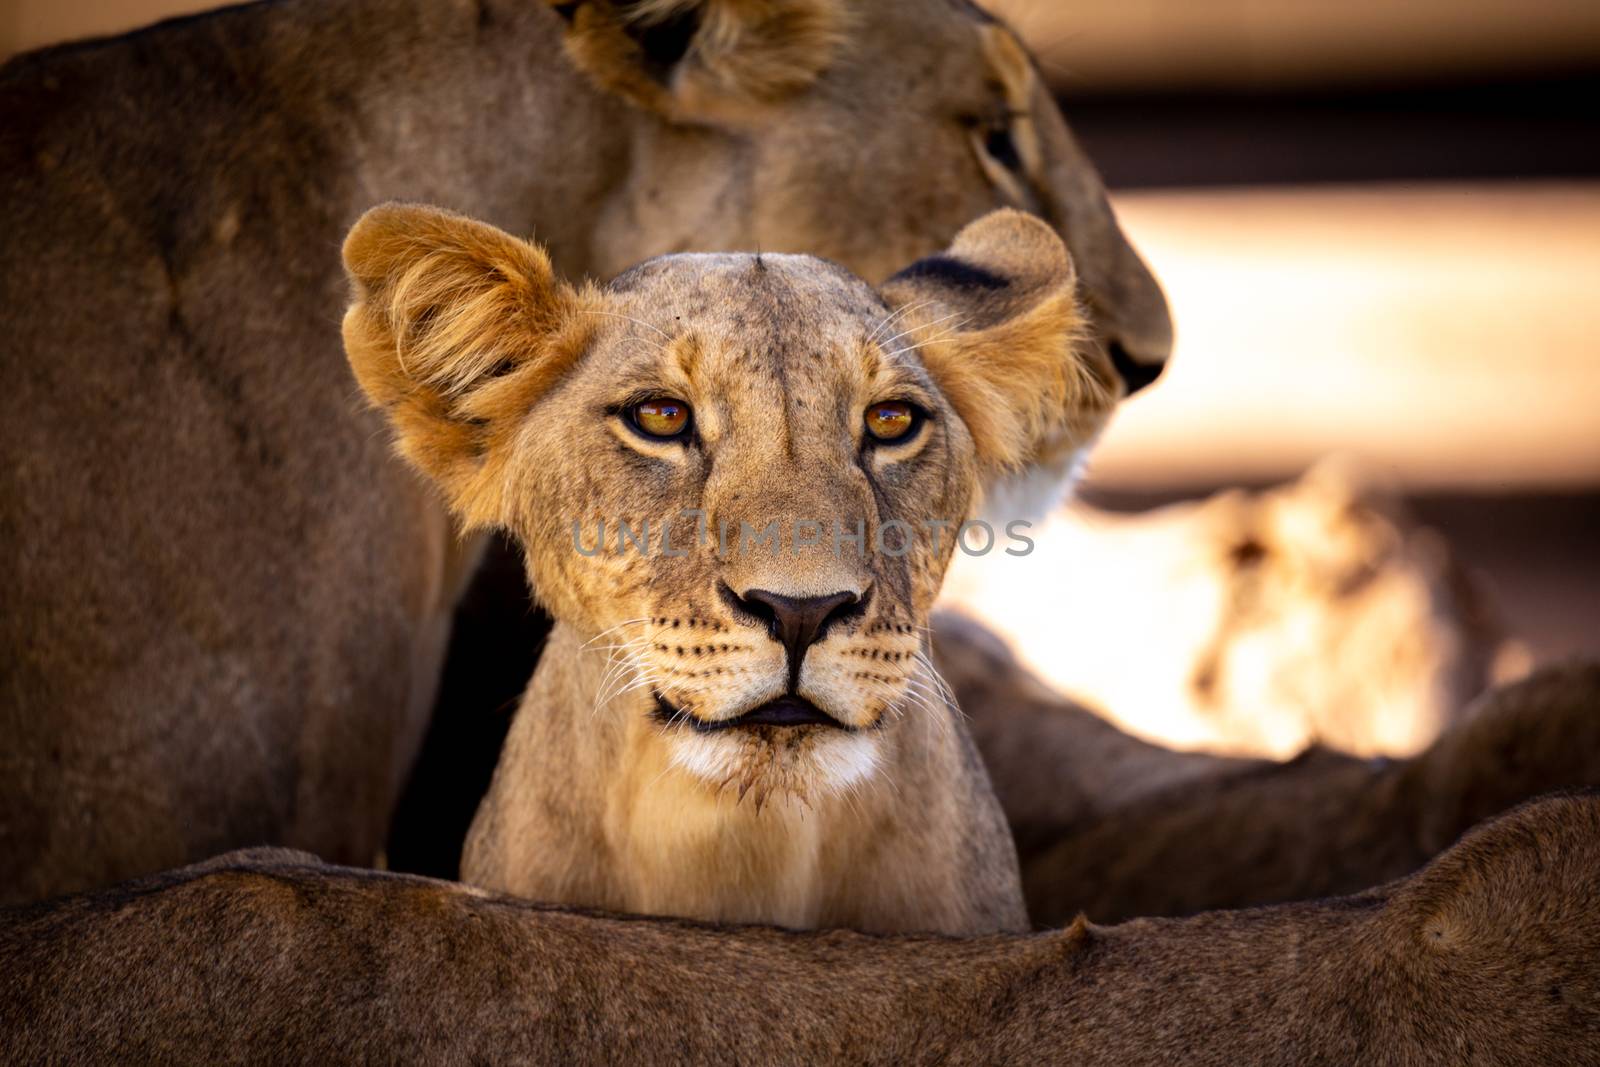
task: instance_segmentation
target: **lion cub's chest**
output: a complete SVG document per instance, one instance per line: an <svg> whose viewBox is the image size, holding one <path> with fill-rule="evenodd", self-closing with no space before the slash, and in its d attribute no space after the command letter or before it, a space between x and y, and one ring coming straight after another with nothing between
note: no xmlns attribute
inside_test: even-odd
<svg viewBox="0 0 1600 1067"><path fill-rule="evenodd" d="M618 903L629 911L731 922L758 922L800 927L816 927L827 904L828 889L839 883L826 869L831 851L824 843L844 827L837 825L847 815L837 804L824 802L813 808L787 796L771 799L758 810L751 796L740 800L735 789L714 793L679 770L647 760L634 765L611 788L603 832L615 859L611 867Z"/></svg>

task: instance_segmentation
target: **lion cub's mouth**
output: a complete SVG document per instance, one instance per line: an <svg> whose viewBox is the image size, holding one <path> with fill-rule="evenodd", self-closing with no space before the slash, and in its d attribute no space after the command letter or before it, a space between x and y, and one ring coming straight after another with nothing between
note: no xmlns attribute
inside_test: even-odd
<svg viewBox="0 0 1600 1067"><path fill-rule="evenodd" d="M714 733L737 728L817 726L855 732L858 728L849 725L830 715L805 698L795 695L787 695L768 702L733 718L713 722L709 722L675 708L658 693L653 714L658 721L667 726L683 725L701 733Z"/></svg>

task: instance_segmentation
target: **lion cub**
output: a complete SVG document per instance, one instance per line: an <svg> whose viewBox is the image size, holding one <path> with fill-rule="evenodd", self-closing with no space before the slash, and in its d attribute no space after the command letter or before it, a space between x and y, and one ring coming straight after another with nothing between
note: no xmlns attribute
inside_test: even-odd
<svg viewBox="0 0 1600 1067"><path fill-rule="evenodd" d="M1099 432L1121 389L1104 352L1082 341L1073 270L1063 244L1043 222L1014 211L994 213L965 228L946 252L916 262L876 289L825 260L793 255L672 255L648 261L601 287L560 282L540 249L487 226L434 209L388 204L359 220L343 249L356 294L344 322L345 347L360 385L393 425L400 453L437 484L466 530L501 527L521 538L533 587L557 620L465 849L464 880L543 901L712 920L968 935L1027 928L1013 843L964 724L927 657L927 615L981 485L1026 462L1069 455ZM983 547L984 530L967 530L969 551Z"/></svg>

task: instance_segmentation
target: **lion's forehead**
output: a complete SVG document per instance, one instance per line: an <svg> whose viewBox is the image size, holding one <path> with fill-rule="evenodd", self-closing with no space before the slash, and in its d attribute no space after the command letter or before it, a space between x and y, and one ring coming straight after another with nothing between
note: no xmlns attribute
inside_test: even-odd
<svg viewBox="0 0 1600 1067"><path fill-rule="evenodd" d="M835 263L806 254L688 253L657 257L623 273L609 284L604 291L627 307L670 323L693 323L704 329L757 332L795 326L798 322L870 322L886 313L881 299L871 287Z"/></svg>
<svg viewBox="0 0 1600 1067"><path fill-rule="evenodd" d="M609 357L594 362L597 380L613 387L622 381L670 392L675 382L683 386L702 417L720 423L715 430L732 432L748 426L758 434L771 429L779 413L789 429L846 437L873 378L891 368L917 375L915 360L895 360L871 342L891 314L874 291L836 265L807 255L683 255L661 257L619 278L609 290L614 299Z"/></svg>

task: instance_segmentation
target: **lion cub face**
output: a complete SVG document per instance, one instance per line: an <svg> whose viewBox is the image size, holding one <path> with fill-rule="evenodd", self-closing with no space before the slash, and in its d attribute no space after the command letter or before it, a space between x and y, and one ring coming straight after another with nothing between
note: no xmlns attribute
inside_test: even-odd
<svg viewBox="0 0 1600 1067"><path fill-rule="evenodd" d="M998 212L967 228L947 253L917 262L876 290L833 264L805 256L679 255L650 260L602 288L575 289L556 281L542 252L491 228L430 209L390 206L373 210L353 230L345 252L358 294L344 324L347 349L361 385L395 424L400 451L439 483L466 524L509 527L524 543L537 595L610 663L594 697L596 714L644 716L670 749L672 761L709 785L808 796L846 787L872 772L903 715L947 713L922 650L925 622L957 538L985 480L1041 451L1080 446L1100 428L1117 394L1112 368L1081 344L1071 261L1048 226L1018 212Z"/></svg>
<svg viewBox="0 0 1600 1067"><path fill-rule="evenodd" d="M883 730L900 714L935 699L919 659L921 630L977 485L974 447L969 433L912 347L919 332L895 319L870 287L831 264L801 256L667 256L634 269L610 285L585 358L549 398L540 427L520 441L517 529L528 548L535 586L559 617L592 634L619 665L612 690L636 686L682 766L712 782L768 784L775 775L790 792L844 785L871 771Z"/></svg>

